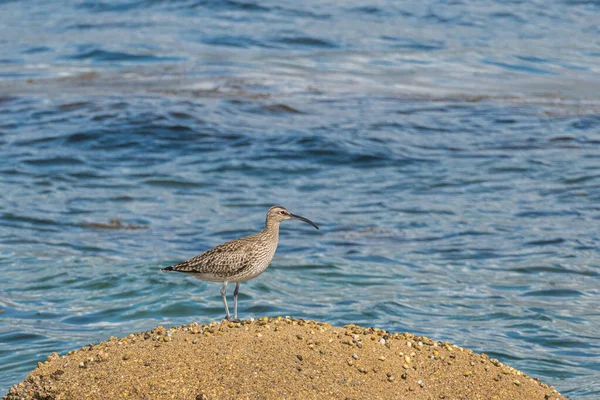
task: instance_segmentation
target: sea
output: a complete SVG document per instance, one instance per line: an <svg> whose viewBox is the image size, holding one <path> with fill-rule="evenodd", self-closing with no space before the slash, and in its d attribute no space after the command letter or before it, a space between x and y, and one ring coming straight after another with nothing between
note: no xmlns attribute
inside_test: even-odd
<svg viewBox="0 0 600 400"><path fill-rule="evenodd" d="M271 1L247 0L0 0L0 396L54 352L63 354L75 348L156 327L219 320L225 316L217 283L204 282L187 275L160 273L160 268L188 259L219 243L262 230L267 209L278 204L317 223L319 230L296 220L282 222L279 249L266 273L241 285L239 311L241 318L285 315L343 325L349 323L426 336L483 352L549 384L571 399L599 399L600 391L600 0L581 0Z"/></svg>

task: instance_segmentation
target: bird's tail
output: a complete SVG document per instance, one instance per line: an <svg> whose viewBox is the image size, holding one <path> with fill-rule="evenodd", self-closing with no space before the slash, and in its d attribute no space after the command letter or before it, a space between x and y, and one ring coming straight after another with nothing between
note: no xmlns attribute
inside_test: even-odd
<svg viewBox="0 0 600 400"><path fill-rule="evenodd" d="M191 267L190 260L188 260L183 262L164 268L162 268L161 271L166 271L187 272L193 272Z"/></svg>

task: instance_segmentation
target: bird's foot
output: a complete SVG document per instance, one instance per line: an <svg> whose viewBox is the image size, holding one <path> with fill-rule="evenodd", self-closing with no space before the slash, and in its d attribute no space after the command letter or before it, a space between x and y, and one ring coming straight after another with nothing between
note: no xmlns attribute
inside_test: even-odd
<svg viewBox="0 0 600 400"><path fill-rule="evenodd" d="M229 317L228 319L226 316L226 320L229 322L239 323L242 321L238 318L233 318Z"/></svg>

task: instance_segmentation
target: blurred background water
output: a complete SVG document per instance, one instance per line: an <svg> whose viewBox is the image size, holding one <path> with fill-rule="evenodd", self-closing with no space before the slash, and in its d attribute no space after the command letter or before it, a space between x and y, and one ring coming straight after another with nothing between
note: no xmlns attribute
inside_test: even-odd
<svg viewBox="0 0 600 400"><path fill-rule="evenodd" d="M162 325L212 321L223 316L218 284L157 272L163 267L195 255L220 242L262 229L266 209L277 203L320 224L321 231L291 220L282 226L280 248L266 274L241 286L241 316L288 315L342 324L353 323L421 334L484 352L549 383L574 400L600 397L600 1L338 1L214 1L210 0L46 1L0 1L0 394L19 381L53 350L63 353L86 344Z"/></svg>

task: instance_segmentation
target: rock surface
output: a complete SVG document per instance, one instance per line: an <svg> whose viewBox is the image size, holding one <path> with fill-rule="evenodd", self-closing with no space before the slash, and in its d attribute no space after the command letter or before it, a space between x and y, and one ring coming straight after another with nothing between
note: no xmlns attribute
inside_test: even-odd
<svg viewBox="0 0 600 400"><path fill-rule="evenodd" d="M339 399L560 399L565 399L556 390L498 361L448 343L406 333L391 333L375 328L364 328L353 325L337 327L321 322L277 317L265 318L254 321L212 323L203 325L193 324L167 329L160 326L149 332L131 335L75 350L64 356L53 353L22 382L12 387L3 398L7 400L26 399Z"/></svg>

